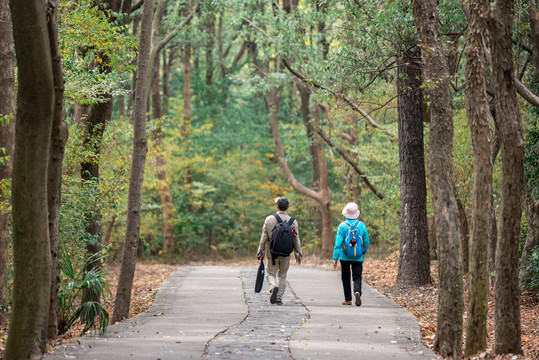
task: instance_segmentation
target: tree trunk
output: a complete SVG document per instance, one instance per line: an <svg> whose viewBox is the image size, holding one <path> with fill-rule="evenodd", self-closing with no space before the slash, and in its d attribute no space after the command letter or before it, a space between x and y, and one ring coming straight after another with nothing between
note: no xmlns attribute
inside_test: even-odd
<svg viewBox="0 0 539 360"><path fill-rule="evenodd" d="M435 218L433 216L428 219L429 235L428 233L429 246L429 250L430 260L437 260L437 250L436 231Z"/></svg>
<svg viewBox="0 0 539 360"><path fill-rule="evenodd" d="M13 303L9 333L4 358L8 360L13 359L38 359L46 347L46 331L49 311L51 262L48 223L47 194L47 170L49 158L51 129L53 120L54 90L51 57L43 0L21 1L12 0L10 4L18 73L18 85L15 146L14 153L12 198L13 208L13 238L14 272Z"/></svg>
<svg viewBox="0 0 539 360"><path fill-rule="evenodd" d="M75 108L74 123L77 124L81 124L85 122L88 115L89 107L89 105L83 104L77 104L77 102L74 106Z"/></svg>
<svg viewBox="0 0 539 360"><path fill-rule="evenodd" d="M321 207L322 219L321 242L323 255L329 255L333 249L332 218L330 204L330 200L327 183L328 179L322 174L327 173L327 167L325 171L321 168L320 191L316 191L303 185L296 179L288 166L285 156L279 132L278 125L279 120L278 117L280 97L280 88L274 88L266 91L266 100L270 116L270 125L277 151L281 168L291 186L300 193L318 202ZM326 166L325 157L320 156L319 161L319 166Z"/></svg>
<svg viewBox="0 0 539 360"><path fill-rule="evenodd" d="M405 288L423 286L431 283L427 217L426 198L426 177L424 160L423 120L422 111L423 94L421 90L422 79L420 59L421 53L414 40L403 44L406 48L399 57L398 62L397 90L398 94L398 130L401 197L400 245L399 264L397 286Z"/></svg>
<svg viewBox="0 0 539 360"><path fill-rule="evenodd" d="M11 33L11 21L9 7L9 0L0 0L0 54L4 54L0 58L0 118L4 118L4 122L0 124L0 147L5 148L5 153L0 156L4 157L8 157L8 160L0 164L0 182L7 181L11 181L13 165L13 156L15 136L15 85L14 64L13 41ZM7 274L8 270L8 225L9 213L7 210L8 206L11 202L9 195L0 191L0 327L6 325L7 321L7 286L8 278Z"/></svg>
<svg viewBox="0 0 539 360"><path fill-rule="evenodd" d="M49 37L49 41L52 59L54 83L54 111L51 136L51 149L48 167L48 204L49 230L51 254L51 285L49 315L47 334L48 339L56 339L58 334L58 318L59 306L58 297L59 269L57 264L58 234L58 226L59 210L61 202L62 166L68 134L67 126L64 121L65 114L64 109L64 83L61 60L58 50L58 27L57 0L48 0L47 5L48 20L47 22Z"/></svg>
<svg viewBox="0 0 539 360"><path fill-rule="evenodd" d="M467 274L469 269L469 263L470 253L469 248L470 244L469 233L469 225L465 207L463 203L460 199L456 193L455 197L457 204L458 216L459 220L460 236L460 257L462 265L463 274Z"/></svg>
<svg viewBox="0 0 539 360"><path fill-rule="evenodd" d="M487 17L492 53L492 61L496 94L496 113L500 120L500 129L502 164L502 187L500 220L498 242L496 250L495 267L496 276L495 285L495 338L494 351L498 354L512 353L517 354L522 353L521 340L520 310L519 306L520 292L518 282L518 260L522 207L522 199L524 176L524 144L521 131L515 85L512 55L512 33L514 0L496 0L490 10Z"/></svg>
<svg viewBox="0 0 539 360"><path fill-rule="evenodd" d="M100 180L100 152L103 139L103 134L107 125L110 120L112 108L112 102L108 95L109 100L105 102L96 104L91 107L85 122L85 130L83 144L84 148L88 151L92 153L92 157L81 163L81 180L92 183L95 179ZM92 256L102 250L101 239L101 212L97 209L85 214L86 226L86 232L92 236L92 241L87 243L88 256ZM100 301L99 297L85 288L83 297L85 301ZM89 271L93 269L97 269L101 267L101 261L97 260L88 265L86 270ZM91 186L98 186L96 184Z"/></svg>
<svg viewBox="0 0 539 360"><path fill-rule="evenodd" d="M145 0L143 7L142 21L137 69L137 80L135 90L135 102L132 121L134 125L134 133L133 152L128 201L126 232L122 255L122 260L113 315L111 322L115 323L129 316L130 301L136 264L136 257L140 231L141 196L147 147L146 128L146 109L148 90L145 81L148 77L150 72L149 64L150 56L152 22L154 5L154 0Z"/></svg>
<svg viewBox="0 0 539 360"><path fill-rule="evenodd" d="M173 216L173 207L165 156L166 150L163 145L161 119L162 115L161 102L161 98L159 82L159 71L160 65L158 60L154 65L153 78L151 92L152 90L152 112L153 118L157 123L156 128L153 133L157 169L158 187L161 203L163 227L162 231L163 241L163 253L168 254L174 250L174 228L172 224ZM157 29L154 28L154 34L153 39L158 41Z"/></svg>
<svg viewBox="0 0 539 360"><path fill-rule="evenodd" d="M302 117L306 131L307 136L309 140L309 148L311 156L312 172L312 176L311 187L315 190L320 190L320 170L318 156L321 152L322 144L319 136L316 135L312 128L312 120L310 116L310 89L305 86L300 82L296 82L300 94L301 104L300 108L301 108ZM317 123L315 126L319 128Z"/></svg>
<svg viewBox="0 0 539 360"><path fill-rule="evenodd" d="M494 125L494 136L490 158L493 168L501 147L499 127L499 121L496 115L495 95L494 86L489 68L491 68L486 58L483 60L483 65L485 69L485 77L487 89L487 94L489 94L489 105L490 113L492 117ZM488 237L489 241L488 248L488 265L489 287L493 288L495 280L494 272L495 268L495 256L498 236L497 233L497 225L496 208L493 195L491 198L491 206L489 218L489 232Z"/></svg>
<svg viewBox="0 0 539 360"><path fill-rule="evenodd" d="M439 28L439 19L435 0L412 0L415 25L422 44L428 51L423 52L424 72L424 79L434 82L427 89L431 106L430 112L429 176L436 227L436 237L438 241L438 258L439 286L437 331L434 346L434 350L444 357L461 358L463 306L462 269L460 261L460 239L458 213L453 187L452 164L451 160L453 131L451 94L449 86L449 71L447 59Z"/></svg>
<svg viewBox="0 0 539 360"><path fill-rule="evenodd" d="M489 233L491 212L493 165L491 161L492 145L494 126L487 95L487 88L484 64L485 52L485 37L487 28L484 16L489 6L488 0L480 0L473 2L466 2L470 8L468 22L468 42L465 50L466 56L466 110L469 121L474 153L474 160L473 165L474 171L473 194L470 245L468 314L466 325L466 336L465 355L469 356L485 351L487 335L488 259Z"/></svg>
<svg viewBox="0 0 539 360"><path fill-rule="evenodd" d="M539 19L535 0L527 0L528 6L528 12L530 24L530 28L532 36L533 49L534 53L534 61L535 69L533 82L539 82Z"/></svg>
<svg viewBox="0 0 539 360"><path fill-rule="evenodd" d="M184 101L183 115L183 119L182 123L180 127L180 132L183 138L189 137L191 133L191 50L192 48L190 44L185 44L182 59L184 75L183 102Z"/></svg>
<svg viewBox="0 0 539 360"><path fill-rule="evenodd" d="M323 147L320 140L320 137L316 134L315 139L316 142L321 143L317 146L316 159L320 173L320 188L318 192L320 197L319 203L321 207L322 223L321 236L322 248L325 254L330 255L333 250L333 218L331 208L331 201L329 185L329 177L326 158L323 152ZM313 121L318 127L320 123L320 107L315 104L312 112L313 116Z"/></svg>
<svg viewBox="0 0 539 360"><path fill-rule="evenodd" d="M525 272L529 264L533 249L539 249L539 202L534 204L530 191L526 183L525 185L525 194L524 194L526 214L527 224L527 234L526 239L522 253L521 260L521 272Z"/></svg>

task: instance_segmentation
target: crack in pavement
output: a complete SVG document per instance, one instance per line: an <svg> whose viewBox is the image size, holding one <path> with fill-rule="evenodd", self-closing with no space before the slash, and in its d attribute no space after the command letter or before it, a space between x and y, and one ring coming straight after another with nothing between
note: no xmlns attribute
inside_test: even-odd
<svg viewBox="0 0 539 360"><path fill-rule="evenodd" d="M269 288L266 281L261 293L255 293L254 288L256 276L256 269L248 269L240 271L245 300L248 307L247 316L240 322L219 333L206 344L206 350L203 355L202 359L292 359L289 344L290 336L310 317L309 310L301 303L289 284L283 296L283 306L269 304Z"/></svg>

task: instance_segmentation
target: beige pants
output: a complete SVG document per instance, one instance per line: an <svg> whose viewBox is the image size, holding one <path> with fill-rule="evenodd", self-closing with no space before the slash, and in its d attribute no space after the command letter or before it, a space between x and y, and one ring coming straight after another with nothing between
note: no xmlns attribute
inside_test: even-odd
<svg viewBox="0 0 539 360"><path fill-rule="evenodd" d="M282 296L286 288L286 278L290 263L290 256L284 257L279 257L275 259L275 266L273 263L271 256L268 259L267 271L266 272L267 276L267 280L271 291L276 285L279 289L277 296L277 299L282 299Z"/></svg>

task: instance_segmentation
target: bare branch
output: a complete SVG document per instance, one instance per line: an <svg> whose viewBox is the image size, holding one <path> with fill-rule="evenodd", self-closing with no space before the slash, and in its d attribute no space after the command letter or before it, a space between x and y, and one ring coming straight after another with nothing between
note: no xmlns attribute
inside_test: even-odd
<svg viewBox="0 0 539 360"><path fill-rule="evenodd" d="M286 68L295 76L313 88L320 89L328 92L344 101L347 104L354 110L362 115L365 120L373 127L377 129L382 130L386 134L392 138L394 138L393 134L378 124L376 122L370 115L351 100L343 94L330 89L311 80L302 75L292 68L284 58L282 61Z"/></svg>

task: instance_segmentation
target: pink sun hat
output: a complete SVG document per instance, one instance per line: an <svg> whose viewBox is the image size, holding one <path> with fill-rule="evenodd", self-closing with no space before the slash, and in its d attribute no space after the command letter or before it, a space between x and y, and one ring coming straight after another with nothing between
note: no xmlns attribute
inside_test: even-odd
<svg viewBox="0 0 539 360"><path fill-rule="evenodd" d="M351 219L357 219L360 214L360 212L356 203L352 202L346 205L343 210L342 213L346 218Z"/></svg>

